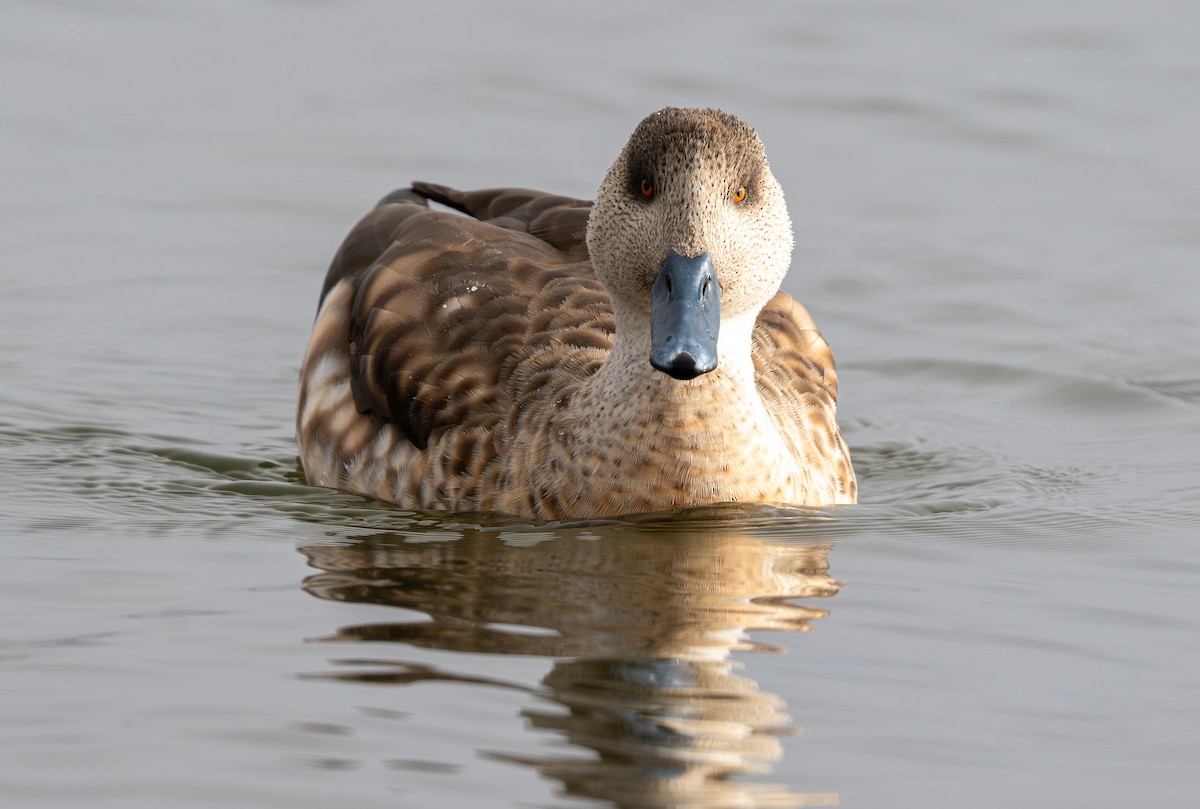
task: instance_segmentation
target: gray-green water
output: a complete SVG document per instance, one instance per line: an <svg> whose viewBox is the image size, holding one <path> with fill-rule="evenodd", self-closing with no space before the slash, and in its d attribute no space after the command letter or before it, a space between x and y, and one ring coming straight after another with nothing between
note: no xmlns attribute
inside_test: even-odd
<svg viewBox="0 0 1200 809"><path fill-rule="evenodd" d="M542 4L314 2L7 2L0 6L0 800L5 807L613 806L1192 807L1200 800L1200 117L1200 6L1189 2L883 2ZM862 505L818 514L758 510L558 527L446 522L302 485L290 432L297 371L325 265L350 224L384 192L418 177L467 187L517 183L589 197L634 123L664 104L722 106L757 126L788 195L799 242L787 289L808 304L840 359L842 421L860 473Z"/></svg>

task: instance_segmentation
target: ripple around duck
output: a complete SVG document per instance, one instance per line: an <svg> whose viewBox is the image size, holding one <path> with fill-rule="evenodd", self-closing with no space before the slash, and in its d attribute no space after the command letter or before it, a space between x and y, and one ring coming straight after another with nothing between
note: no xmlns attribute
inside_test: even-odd
<svg viewBox="0 0 1200 809"><path fill-rule="evenodd" d="M1182 492L1173 493L1139 485L1140 470L1119 464L1103 467L1065 461L1055 466L1012 457L1007 453L979 445L890 442L858 445L854 454L863 498L859 506L837 515L837 524L825 527L829 537L845 538L854 535L919 533L991 544L1029 543L1043 547L1097 546L1178 531L1181 526L1200 525L1200 517Z"/></svg>
<svg viewBox="0 0 1200 809"><path fill-rule="evenodd" d="M669 543L684 535L744 536L802 541L826 542L898 531L976 538L985 542L1037 540L1069 546L1081 532L1143 531L1155 527L1177 531L1199 522L1184 490L1153 508L1132 508L1121 497L1129 489L1128 470L1087 468L1066 463L1056 467L1011 457L984 446L917 440L863 440L854 450L863 498L860 506L819 509L753 504L736 504L611 519L536 524L502 515L419 513L357 495L307 485L287 437L235 453L177 437L138 435L93 424L27 429L0 425L0 444L7 459L0 476L19 483L26 496L5 506L28 530L47 531L105 525L118 517L124 529L159 533L197 526L218 534L243 527L247 518L281 518L336 528L339 534L388 530L401 532L413 543L457 541L465 532L480 531L511 547L567 538L585 540L632 534ZM866 438L900 432L885 425L865 425ZM1142 390L1135 396L1162 401L1159 395Z"/></svg>
<svg viewBox="0 0 1200 809"><path fill-rule="evenodd" d="M46 428L0 427L0 447L4 448L3 476L18 480L26 496L11 504L32 530L51 530L65 518L79 525L106 524L118 517L124 529L161 531L187 526L192 519L210 528L234 517L226 507L214 508L213 495L239 494L246 505L254 505L250 492L268 492L285 499L307 496L318 499L330 492L301 485L288 479L287 470L294 468L294 457L249 456L218 452L190 439L157 435L138 435L101 426L71 425Z"/></svg>
<svg viewBox="0 0 1200 809"><path fill-rule="evenodd" d="M990 542L1031 540L1049 547L1080 543L1080 532L1089 533L1100 543L1120 536L1169 536L1196 520L1193 497L1180 482L1191 479L1194 462L1185 446L1199 429L1190 406L1199 386L1192 379L1138 380L1064 372L1051 368L953 359L909 358L858 365L859 374L878 374L877 390L903 389L906 395L865 405L877 415L870 420L843 420L859 477L861 505L845 518L850 524L862 519L863 507L894 522L880 529L906 531L925 522L936 522L936 531Z"/></svg>

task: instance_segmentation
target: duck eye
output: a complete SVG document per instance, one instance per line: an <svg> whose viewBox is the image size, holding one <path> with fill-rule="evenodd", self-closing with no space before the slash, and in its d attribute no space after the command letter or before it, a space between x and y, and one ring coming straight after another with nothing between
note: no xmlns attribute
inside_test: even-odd
<svg viewBox="0 0 1200 809"><path fill-rule="evenodd" d="M732 200L736 203L741 203L746 199L747 191L745 186L740 186L735 192L732 197Z"/></svg>
<svg viewBox="0 0 1200 809"><path fill-rule="evenodd" d="M651 199L654 194L654 187L651 181L647 178L643 178L641 181L640 188L641 194L647 199Z"/></svg>

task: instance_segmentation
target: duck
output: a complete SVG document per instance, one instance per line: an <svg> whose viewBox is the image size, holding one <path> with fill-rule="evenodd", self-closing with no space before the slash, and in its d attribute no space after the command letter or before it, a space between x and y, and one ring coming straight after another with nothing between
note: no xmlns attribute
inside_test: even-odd
<svg viewBox="0 0 1200 809"><path fill-rule="evenodd" d="M736 116L716 109L667 107L642 119L612 164L592 202L521 187L465 191L421 181L388 194L354 226L331 261L300 372L296 427L300 462L309 483L371 496L414 511L499 514L542 521L615 517L736 503L820 507L856 503L858 482L836 419L837 377L833 354L805 307L779 288L792 263L793 233L786 203L757 132Z"/></svg>

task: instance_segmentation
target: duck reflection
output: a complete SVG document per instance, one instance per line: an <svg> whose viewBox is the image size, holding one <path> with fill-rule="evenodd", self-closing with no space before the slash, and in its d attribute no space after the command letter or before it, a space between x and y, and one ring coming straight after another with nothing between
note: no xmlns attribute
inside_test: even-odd
<svg viewBox="0 0 1200 809"><path fill-rule="evenodd" d="M828 546L771 540L711 524L687 527L605 526L537 533L434 529L355 538L301 549L320 572L305 579L305 590L319 598L394 606L422 613L429 618L345 627L330 640L389 641L453 651L547 656L557 661L534 693L546 705L523 712L533 728L561 733L573 747L593 754L533 757L496 753L492 757L528 765L562 783L568 795L602 800L619 807L709 807L834 805L836 794L788 792L779 787L731 777L767 773L782 754L780 736L792 732L784 701L738 672L730 651L774 648L748 639L747 630L807 631L827 610L794 601L834 596L840 585L828 575ZM451 675L420 666L394 665L388 669L337 675L348 679L401 682L443 679L520 688L483 677Z"/></svg>

